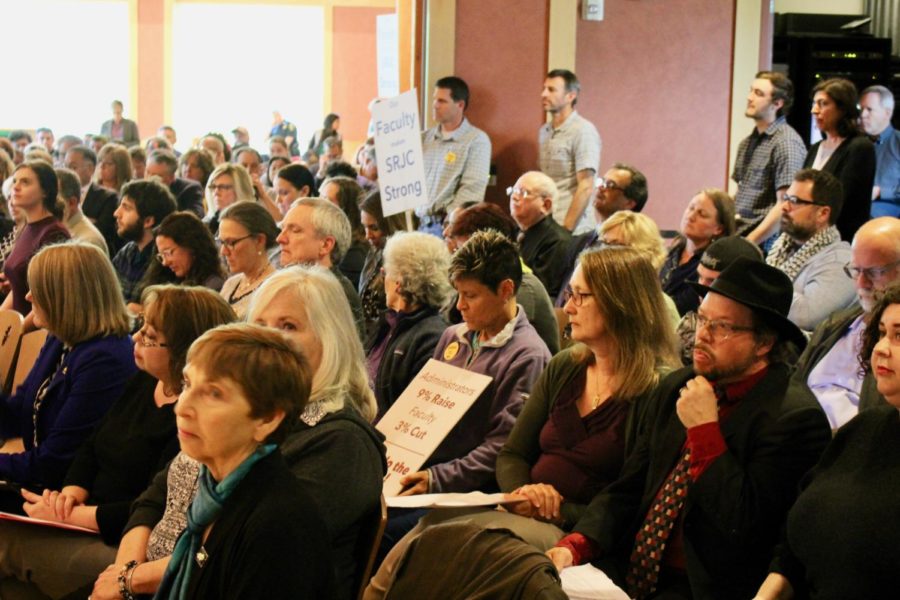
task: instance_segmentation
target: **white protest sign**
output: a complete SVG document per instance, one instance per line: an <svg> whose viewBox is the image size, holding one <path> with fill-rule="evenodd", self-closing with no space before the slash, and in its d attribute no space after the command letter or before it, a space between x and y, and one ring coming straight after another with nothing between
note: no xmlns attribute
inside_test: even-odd
<svg viewBox="0 0 900 600"><path fill-rule="evenodd" d="M404 476L416 472L420 468L472 405L491 381L491 377L430 359L375 427L386 436L387 460L387 473L384 479L383 493L386 497L398 495L402 488L400 481Z"/></svg>
<svg viewBox="0 0 900 600"><path fill-rule="evenodd" d="M383 213L385 217L428 204L427 191L423 161L416 90L413 89L398 96L378 101L372 109L378 177Z"/></svg>

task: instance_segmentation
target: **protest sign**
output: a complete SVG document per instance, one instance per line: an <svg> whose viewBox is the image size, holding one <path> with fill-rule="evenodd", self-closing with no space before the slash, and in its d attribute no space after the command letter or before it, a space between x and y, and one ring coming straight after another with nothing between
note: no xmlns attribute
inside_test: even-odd
<svg viewBox="0 0 900 600"><path fill-rule="evenodd" d="M379 185L384 217L414 209L428 202L424 168L416 91L412 90L398 96L381 100L372 107L372 114Z"/></svg>
<svg viewBox="0 0 900 600"><path fill-rule="evenodd" d="M459 421L491 381L491 377L469 371L431 359L425 365L378 423L376 428L386 436L387 460L388 467L383 490L385 496L395 496L402 490L400 479L417 471Z"/></svg>

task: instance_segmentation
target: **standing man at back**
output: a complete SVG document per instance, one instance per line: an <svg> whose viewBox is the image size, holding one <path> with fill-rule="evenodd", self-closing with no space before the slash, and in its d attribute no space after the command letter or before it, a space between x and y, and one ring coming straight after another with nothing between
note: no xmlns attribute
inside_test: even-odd
<svg viewBox="0 0 900 600"><path fill-rule="evenodd" d="M793 102L793 84L784 74L770 71L760 71L750 86L745 116L754 120L755 126L750 135L742 140L739 146L732 177L738 185L735 201L738 214L748 224L744 231L759 224L749 237L755 243L764 242L780 219L780 213L773 213L767 217L772 207L783 199L787 189L792 183L794 174L801 169L807 152L804 142L799 135L785 120Z"/></svg>
<svg viewBox="0 0 900 600"><path fill-rule="evenodd" d="M432 115L436 125L422 134L422 143L424 166L428 196L428 205L417 209L421 230L441 237L444 217L455 207L467 201L483 201L490 173L491 143L486 133L470 124L464 113L469 103L469 89L465 81L455 76L440 78L436 83L433 95Z"/></svg>
<svg viewBox="0 0 900 600"><path fill-rule="evenodd" d="M593 227L593 217L587 209L593 192L593 180L600 161L601 141L595 126L577 113L574 109L581 85L573 72L562 69L554 69L547 74L541 96L543 109L549 114L550 120L539 129L539 162L540 170L551 177L556 183L560 193L558 202L553 206L553 218L565 228L578 234L588 231Z"/></svg>
<svg viewBox="0 0 900 600"><path fill-rule="evenodd" d="M888 88L880 85L867 87L860 95L861 119L861 126L870 137L875 145L876 159L876 169L872 199L871 217L875 218L883 216L900 217L900 133L890 125L894 109L894 96Z"/></svg>

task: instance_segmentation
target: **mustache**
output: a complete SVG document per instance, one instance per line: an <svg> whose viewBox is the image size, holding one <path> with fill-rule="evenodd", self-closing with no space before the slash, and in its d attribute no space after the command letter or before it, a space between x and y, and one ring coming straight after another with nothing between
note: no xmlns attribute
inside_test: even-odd
<svg viewBox="0 0 900 600"><path fill-rule="evenodd" d="M694 348L695 351L700 351L706 353L706 354L711 356L712 354L711 348L705 344L701 343L695 343Z"/></svg>

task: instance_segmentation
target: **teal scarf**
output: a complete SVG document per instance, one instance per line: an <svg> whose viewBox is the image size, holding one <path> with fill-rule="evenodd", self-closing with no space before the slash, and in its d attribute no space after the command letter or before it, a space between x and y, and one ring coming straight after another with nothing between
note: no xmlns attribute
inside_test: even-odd
<svg viewBox="0 0 900 600"><path fill-rule="evenodd" d="M187 598L187 590L196 564L195 560L201 547L202 538L206 528L218 518L225 501L244 478L256 462L272 453L276 448L276 444L267 444L260 447L219 483L215 481L206 466L202 466L200 472L198 490L187 512L187 527L178 540L160 586L154 596L154 600L182 600Z"/></svg>

